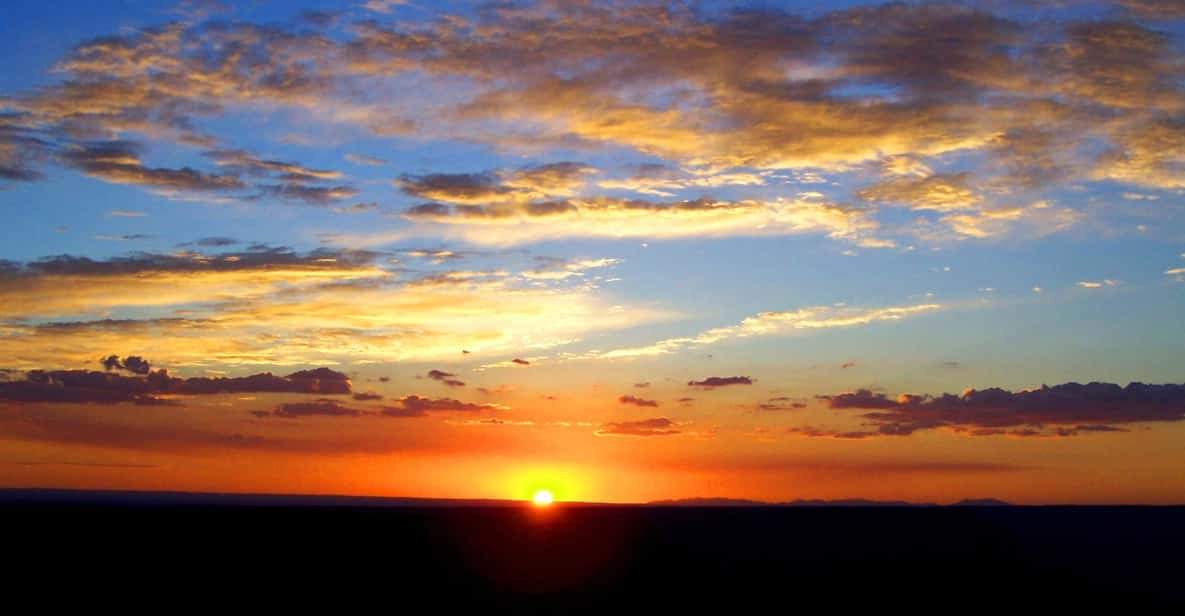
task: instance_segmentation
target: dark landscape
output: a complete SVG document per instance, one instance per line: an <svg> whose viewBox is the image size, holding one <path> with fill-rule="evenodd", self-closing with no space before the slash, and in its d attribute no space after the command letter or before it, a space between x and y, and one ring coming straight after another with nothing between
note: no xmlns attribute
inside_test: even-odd
<svg viewBox="0 0 1185 616"><path fill-rule="evenodd" d="M1104 601L1127 605L1185 600L1185 508L1126 506L968 506L832 505L788 506L717 503L648 505L558 504L545 509L514 501L464 501L338 497L0 490L0 514L8 531L5 560L22 563L13 582L66 584L86 596L113 598L127 584L173 593L250 598L279 592L285 601L387 599L432 594L444 600L528 601L574 608L631 596L660 604L744 602L764 597L846 603L884 600L891 604L956 600L962 605L1036 600L1070 604Z"/></svg>

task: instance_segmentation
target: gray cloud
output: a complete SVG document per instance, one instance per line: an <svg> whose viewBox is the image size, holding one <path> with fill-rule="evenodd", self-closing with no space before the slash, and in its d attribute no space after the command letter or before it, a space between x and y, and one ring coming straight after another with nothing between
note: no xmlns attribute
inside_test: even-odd
<svg viewBox="0 0 1185 616"><path fill-rule="evenodd" d="M599 436L630 436L637 437L670 436L682 433L673 421L663 417L635 421L615 422L605 423L594 433Z"/></svg>
<svg viewBox="0 0 1185 616"><path fill-rule="evenodd" d="M980 390L970 389L958 395L927 396L904 394L895 399L865 390L823 397L833 410L856 409L873 411L859 415L873 430L842 433L853 438L878 435L909 435L919 431L943 428L975 435L1054 436L1071 436L1086 432L1112 432L1125 430L1115 425L1149 422L1175 422L1185 419L1185 385L1150 385L1133 382L1124 387L1116 384L1093 382L1088 384L1070 383L1016 392L995 388ZM824 431L818 435L842 436Z"/></svg>

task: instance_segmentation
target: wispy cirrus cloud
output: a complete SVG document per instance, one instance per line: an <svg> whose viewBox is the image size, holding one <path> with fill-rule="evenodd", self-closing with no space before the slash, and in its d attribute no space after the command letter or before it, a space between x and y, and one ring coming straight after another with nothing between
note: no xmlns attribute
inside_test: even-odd
<svg viewBox="0 0 1185 616"><path fill-rule="evenodd" d="M211 254L189 250L170 254L142 253L102 260L63 256L22 263L0 263L0 350L14 367L74 366L104 354L115 345L145 349L169 366L334 364L342 361L455 358L462 350L474 353L510 353L571 343L585 333L625 327L671 317L665 311L649 308L627 310L599 295L594 287L565 285L562 278L525 276L530 271L456 270L410 273L385 263L389 256L377 252L321 250L301 254L285 248L250 246L245 250Z"/></svg>
<svg viewBox="0 0 1185 616"><path fill-rule="evenodd" d="M858 326L884 321L894 321L942 309L942 304L928 303L904 306L886 307L817 306L782 312L763 312L743 320L738 324L710 329L695 336L666 339L644 346L593 352L581 357L588 359L613 359L664 355L685 349L729 340L769 335L784 335L795 331L812 330Z"/></svg>

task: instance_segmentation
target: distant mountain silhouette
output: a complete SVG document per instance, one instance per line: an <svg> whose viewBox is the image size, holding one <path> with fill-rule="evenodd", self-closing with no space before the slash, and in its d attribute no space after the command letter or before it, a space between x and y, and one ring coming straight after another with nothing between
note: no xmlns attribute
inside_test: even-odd
<svg viewBox="0 0 1185 616"><path fill-rule="evenodd" d="M505 499L467 499L325 495L224 493L133 491L60 489L0 489L0 504L34 503L53 504L174 506L311 507L521 507L530 501ZM559 504L566 507L601 506L638 507L852 507L937 507L939 504L861 499L802 499L780 502L714 497L660 500L639 504L604 503L567 501ZM993 498L961 500L951 505L957 507L987 507L1010 506L1007 502Z"/></svg>
<svg viewBox="0 0 1185 616"><path fill-rule="evenodd" d="M468 499L381 497L336 495L221 493L55 489L0 489L0 504L64 504L142 506L295 507L499 507L523 506L524 501L503 499Z"/></svg>
<svg viewBox="0 0 1185 616"><path fill-rule="evenodd" d="M1011 503L993 498L982 498L980 499L964 499L952 504L952 506L990 507L991 506L1012 506Z"/></svg>
<svg viewBox="0 0 1185 616"><path fill-rule="evenodd" d="M923 507L938 506L932 503L915 503L903 501L882 501L862 499L840 499L834 500L812 499L799 499L791 501L781 502L760 501L744 499L722 498L688 498L653 501L645 504L649 506L694 507L749 507L756 506L779 507Z"/></svg>

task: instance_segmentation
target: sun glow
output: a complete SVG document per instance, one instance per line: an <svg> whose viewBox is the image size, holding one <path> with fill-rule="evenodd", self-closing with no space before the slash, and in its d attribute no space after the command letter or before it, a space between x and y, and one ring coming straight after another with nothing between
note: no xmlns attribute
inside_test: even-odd
<svg viewBox="0 0 1185 616"><path fill-rule="evenodd" d="M539 490L534 493L532 498L534 505L543 507L544 506L548 506L552 504L554 500L553 494L548 490Z"/></svg>

